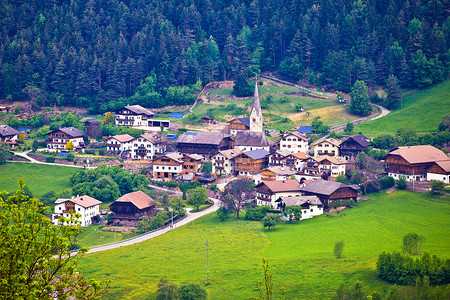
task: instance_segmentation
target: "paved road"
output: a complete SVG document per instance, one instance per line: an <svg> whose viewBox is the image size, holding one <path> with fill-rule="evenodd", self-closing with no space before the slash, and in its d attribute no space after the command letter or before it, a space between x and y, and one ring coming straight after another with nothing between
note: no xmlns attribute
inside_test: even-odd
<svg viewBox="0 0 450 300"><path fill-rule="evenodd" d="M380 109L381 113L377 116L371 119L372 120L374 120L385 116L391 112L390 110L386 109L386 108L376 104L372 104L374 105Z"/></svg>
<svg viewBox="0 0 450 300"><path fill-rule="evenodd" d="M161 235L169 231L174 230L170 226L137 237L133 239L127 240L123 242L119 242L114 244L96 247L91 248L87 253L92 253L109 250L117 248L131 245L145 241ZM198 218L213 212L217 210L220 206L220 201L217 199L209 198L214 204L214 205L200 212L195 213L187 212L187 216L185 218L174 224L174 229L187 224Z"/></svg>

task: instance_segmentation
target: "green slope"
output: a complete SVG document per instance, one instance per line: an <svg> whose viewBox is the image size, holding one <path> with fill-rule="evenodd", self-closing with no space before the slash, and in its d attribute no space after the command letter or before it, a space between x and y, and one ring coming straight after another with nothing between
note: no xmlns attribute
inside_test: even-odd
<svg viewBox="0 0 450 300"><path fill-rule="evenodd" d="M367 201L350 210L343 212L344 216L337 218L322 216L295 224L281 224L269 232L261 227L260 222L237 221L232 217L224 223L219 222L215 214L209 215L157 238L131 246L85 256L80 262L80 271L88 277L104 280L111 279L111 287L106 299L153 299L159 282L162 278L180 284L193 282L203 284L205 280L205 239L209 242L210 285L206 287L210 299L249 299L258 294L254 283L262 278L261 258L269 258L276 296L282 287L287 288L287 299L329 299L342 282L352 283L360 279L372 289L385 293L391 286L376 279L375 265L378 254L385 250L400 250L402 237L409 232L417 232L425 237L423 248L446 258L450 258L450 240L447 235L450 224L450 196L442 200L427 199L425 195L402 191L397 191L391 194L381 194L373 196L377 201ZM344 258L337 261L332 255L335 241L340 239L345 241Z"/></svg>
<svg viewBox="0 0 450 300"><path fill-rule="evenodd" d="M445 116L450 113L450 79L434 86L421 90L415 90L407 92L403 97L403 108L398 110L393 111L388 115L382 118L364 123L355 127L355 132L361 132L369 137L373 137L380 133L395 133L398 128L410 128L419 132L427 132L436 131L439 124Z"/></svg>

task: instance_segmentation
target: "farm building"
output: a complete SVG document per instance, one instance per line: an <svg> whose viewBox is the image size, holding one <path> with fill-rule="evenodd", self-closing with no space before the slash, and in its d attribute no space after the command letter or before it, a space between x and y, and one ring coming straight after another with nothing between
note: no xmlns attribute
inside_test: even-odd
<svg viewBox="0 0 450 300"><path fill-rule="evenodd" d="M309 219L315 216L322 215L323 213L323 204L317 196L297 196L295 197L281 197L276 200L276 208L283 212L286 211L286 207L292 206L301 207L302 213L300 220Z"/></svg>
<svg viewBox="0 0 450 300"><path fill-rule="evenodd" d="M339 147L340 149L340 156L345 157L343 158L349 159L353 157L355 157L361 152L362 152L371 145L371 143L367 137L360 135L355 135L357 136L352 136L348 138L341 143Z"/></svg>
<svg viewBox="0 0 450 300"><path fill-rule="evenodd" d="M13 141L17 140L18 136L20 132L11 127L7 125L0 125L0 141Z"/></svg>
<svg viewBox="0 0 450 300"><path fill-rule="evenodd" d="M441 161L435 162L429 169L428 167L427 175L427 179L428 181L435 180L439 180L444 182L448 184L450 183L450 160L446 160L448 161Z"/></svg>
<svg viewBox="0 0 450 300"><path fill-rule="evenodd" d="M263 149L257 149L259 150L248 151L241 154L235 157L235 170L239 175L244 176L251 176L256 173L263 169L267 165L268 159L270 153Z"/></svg>
<svg viewBox="0 0 450 300"><path fill-rule="evenodd" d="M232 149L234 142L232 137L228 134L220 132L186 132L178 137L177 142L177 149L180 153L209 155L210 156L217 154L219 151L224 150Z"/></svg>
<svg viewBox="0 0 450 300"><path fill-rule="evenodd" d="M100 215L99 206L102 202L87 195L82 195L84 196L79 196L68 199L57 199L55 203L55 212L52 216L52 220L54 225L65 225L67 224L62 224L60 218L63 217L69 218L71 212L80 214L78 225L85 227L91 225L93 216Z"/></svg>
<svg viewBox="0 0 450 300"><path fill-rule="evenodd" d="M125 194L110 205L110 209L113 213L112 218L114 224L119 223L124 225L128 225L137 226L144 216L151 217L157 214L156 207L156 202L149 196L141 191L137 191L131 193Z"/></svg>
<svg viewBox="0 0 450 300"><path fill-rule="evenodd" d="M385 157L385 162L387 165L388 176L398 179L401 175L405 176L407 181L422 181L427 179L427 175L428 169L438 162L444 162L450 160L448 156L442 151L430 145L421 145L417 146L409 146L396 148L388 153Z"/></svg>
<svg viewBox="0 0 450 300"><path fill-rule="evenodd" d="M320 179L312 182L307 185L301 189L303 195L308 196L317 196L325 206L328 206L331 202L339 200L347 200L352 199L356 201L358 194L359 187L355 185L347 185L342 183L323 180L324 179Z"/></svg>
<svg viewBox="0 0 450 300"><path fill-rule="evenodd" d="M256 194L256 205L268 205L272 208L276 208L277 206L276 200L282 197L296 197L301 196L301 189L298 182L295 180L285 180L281 181L263 181L255 186Z"/></svg>

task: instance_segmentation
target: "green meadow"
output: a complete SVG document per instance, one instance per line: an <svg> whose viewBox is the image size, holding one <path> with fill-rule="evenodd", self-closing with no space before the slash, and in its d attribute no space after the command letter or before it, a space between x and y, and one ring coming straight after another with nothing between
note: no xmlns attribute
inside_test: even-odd
<svg viewBox="0 0 450 300"><path fill-rule="evenodd" d="M364 123L355 127L355 132L361 132L369 137L373 137L381 133L395 133L400 128L410 128L418 132L428 132L437 131L438 126L442 121L444 116L450 114L450 79L443 82L421 90L415 90L407 91L403 97L403 108L393 111L388 115L382 118Z"/></svg>
<svg viewBox="0 0 450 300"><path fill-rule="evenodd" d="M81 170L80 169L71 167L46 165L26 163L21 163L8 163L0 166L0 190L5 190L9 192L15 192L18 188L17 182L19 178L23 178L33 195L39 198L46 193L52 190L56 192L62 192L63 190L71 188L70 179L69 181L71 175Z"/></svg>
<svg viewBox="0 0 450 300"><path fill-rule="evenodd" d="M382 251L400 250L402 242L402 237L410 232L416 232L426 238L421 251L429 251L443 258L450 258L450 239L447 234L450 223L450 197L430 198L425 195L402 191L396 191L391 194L370 195L375 200L360 203L355 207L329 217L324 215L297 223L278 224L271 232L263 228L259 222L237 220L232 216L225 222L220 222L214 214L208 215L164 235L141 243L108 251L86 255L79 261L79 270L85 277L112 281L105 299L154 299L159 280L168 280L180 284L193 282L201 284L205 283L206 239L209 244L209 284L206 288L210 299L250 299L258 294L255 283L262 279L262 257L269 260L274 286L274 295L278 295L282 287L286 288L286 299L319 299L330 298L342 282L352 283L359 280L372 289L385 294L391 286L377 279L375 268L377 257ZM345 242L343 259L334 259L333 248L337 239Z"/></svg>

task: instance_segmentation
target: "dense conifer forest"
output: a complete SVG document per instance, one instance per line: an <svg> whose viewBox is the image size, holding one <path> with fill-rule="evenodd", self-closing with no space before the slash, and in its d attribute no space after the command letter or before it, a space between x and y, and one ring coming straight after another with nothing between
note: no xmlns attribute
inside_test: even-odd
<svg viewBox="0 0 450 300"><path fill-rule="evenodd" d="M104 111L113 107L104 104L111 103L138 102L147 107L159 107L171 104L187 104L194 101L193 93L203 84L213 80L233 79L241 73L248 77L264 71L272 71L295 80L324 85L346 93L357 80L364 80L369 88L377 84L384 86L389 75L394 75L402 87L423 87L445 79L448 75L450 63L450 20L447 0L252 0L123 0L70 0L4 0L0 6L0 98L15 100L28 99L35 105L74 105L88 107L93 111Z"/></svg>

